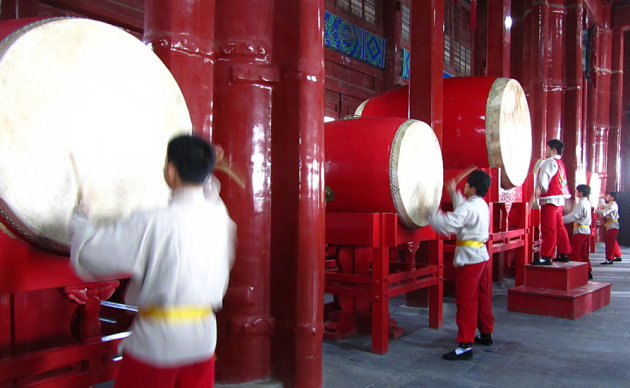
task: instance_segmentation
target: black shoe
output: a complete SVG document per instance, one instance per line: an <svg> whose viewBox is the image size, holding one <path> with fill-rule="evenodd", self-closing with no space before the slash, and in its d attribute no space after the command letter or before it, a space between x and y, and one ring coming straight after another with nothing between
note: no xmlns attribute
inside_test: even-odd
<svg viewBox="0 0 630 388"><path fill-rule="evenodd" d="M622 261L622 258L620 257L616 257L615 256L614 261L618 261L618 262Z"/></svg>
<svg viewBox="0 0 630 388"><path fill-rule="evenodd" d="M560 254L559 257L555 258L553 261L557 262L561 262L566 263L570 261L569 256L568 254Z"/></svg>
<svg viewBox="0 0 630 388"><path fill-rule="evenodd" d="M476 336L473 341L477 344L480 344L486 346L491 346L493 345L493 341L491 335L492 334L480 334L480 336Z"/></svg>
<svg viewBox="0 0 630 388"><path fill-rule="evenodd" d="M534 258L534 260L532 263L532 265L552 265L552 259L549 257L543 257L539 258Z"/></svg>
<svg viewBox="0 0 630 388"><path fill-rule="evenodd" d="M591 271L589 271L588 274L588 279L591 280L593 279L593 276Z"/></svg>
<svg viewBox="0 0 630 388"><path fill-rule="evenodd" d="M455 350L452 351L444 354L442 356L443 359L451 361L463 360L467 361L472 359L473 358L473 354L472 349L466 351L461 354L457 355Z"/></svg>
<svg viewBox="0 0 630 388"><path fill-rule="evenodd" d="M599 264L604 265L611 265L613 264L613 260L611 260L605 259L607 260Z"/></svg>
<svg viewBox="0 0 630 388"><path fill-rule="evenodd" d="M542 258L534 257L534 261L532 261L532 265L550 265L546 263L548 262L547 261L545 257Z"/></svg>

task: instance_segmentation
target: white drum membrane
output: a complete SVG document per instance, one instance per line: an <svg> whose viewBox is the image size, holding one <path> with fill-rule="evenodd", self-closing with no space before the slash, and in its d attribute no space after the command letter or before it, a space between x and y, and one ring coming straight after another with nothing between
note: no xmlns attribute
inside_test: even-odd
<svg viewBox="0 0 630 388"><path fill-rule="evenodd" d="M182 94L176 82L162 61L137 38L114 26L88 19L60 18L33 23L15 32L0 43L0 203L5 220L27 236L37 236L34 240L45 248L49 242L67 247L70 238L68 225L80 185L92 219L103 222L128 216L133 211L164 205L168 202L169 191L162 174L168 140L177 134L191 133L191 120ZM71 157L75 158L77 173L73 171Z"/></svg>

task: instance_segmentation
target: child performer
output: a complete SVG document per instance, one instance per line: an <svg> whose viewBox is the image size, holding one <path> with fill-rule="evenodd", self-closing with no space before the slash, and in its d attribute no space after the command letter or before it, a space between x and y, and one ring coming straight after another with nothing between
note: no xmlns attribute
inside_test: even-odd
<svg viewBox="0 0 630 388"><path fill-rule="evenodd" d="M539 199L541 207L541 232L542 244L540 250L540 258L536 257L532 265L551 265L557 247L558 255L556 261L568 262L571 248L567 232L564 226L562 213L565 199L570 197L564 164L561 159L564 145L559 139L553 139L547 143L545 154L546 158L541 165L538 174L538 184L534 192Z"/></svg>
<svg viewBox="0 0 630 388"><path fill-rule="evenodd" d="M605 244L606 248L606 252L605 261L600 264L613 264L614 261L621 261L621 253L619 245L617 241L617 237L619 229L619 215L618 206L616 202L617 194L616 192L611 192L600 200L600 204L599 209L595 210L595 213L600 215L606 219L606 221L604 225L606 230Z"/></svg>
<svg viewBox="0 0 630 388"><path fill-rule="evenodd" d="M571 260L583 262L588 263L588 278L592 280L592 268L590 264L589 253L589 240L591 233L591 205L588 197L591 191L588 185L581 184L577 186L575 194L578 199L578 202L570 214L563 217L565 224L573 222L573 233L571 241L572 245Z"/></svg>
<svg viewBox="0 0 630 388"><path fill-rule="evenodd" d="M468 176L463 195L456 190L456 180L449 181L446 185L453 202L454 211L446 214L439 212L429 215L429 223L437 232L445 235L455 234L457 238L454 259L456 275L456 295L458 335L457 340L459 345L454 351L444 354L442 358L448 360L469 360L473 358L472 345L473 341L488 346L492 345L491 334L494 328L494 317L492 312L491 283L487 269L489 256L485 243L489 236L489 208L483 198L490 187L491 177L481 170L475 170ZM475 337L475 332L478 325L481 337Z"/></svg>
<svg viewBox="0 0 630 388"><path fill-rule="evenodd" d="M214 380L214 354L216 342L216 321L213 312L219 309L228 284L230 270L234 255L235 226L218 194L217 187L218 182L212 183L211 192L204 193L204 182L211 176L215 163L215 152L209 142L194 136L179 136L169 141L163 175L173 194L169 206L136 213L125 219L108 225L92 225L82 211L75 211L71 223L73 234L71 245L71 262L78 276L87 279L127 274L131 276L125 302L138 306L138 315L133 323L131 333L125 340L123 358L114 388L146 387L162 388L183 387L212 387Z"/></svg>

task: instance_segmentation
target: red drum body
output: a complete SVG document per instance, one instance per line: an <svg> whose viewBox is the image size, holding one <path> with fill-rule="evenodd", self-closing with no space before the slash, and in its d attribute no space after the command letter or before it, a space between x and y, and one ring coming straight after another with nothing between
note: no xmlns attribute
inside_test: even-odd
<svg viewBox="0 0 630 388"><path fill-rule="evenodd" d="M80 189L93 221L104 221L125 217L134 211L167 204L169 192L163 178L162 169L168 140L177 134L192 133L190 117L182 94L175 80L159 58L137 38L114 26L92 20L75 18L55 18L51 19L29 19L0 23L0 199L0 221L15 233L48 251L62 253L66 251L70 239L69 222Z"/></svg>
<svg viewBox="0 0 630 388"><path fill-rule="evenodd" d="M327 211L346 212L396 212L404 226L412 229L427 225L426 211L437 209L442 195L443 177L443 167L440 147L434 132L425 122L395 117L366 117L355 119L329 122L325 124L325 176L327 189L332 192L333 198L327 204Z"/></svg>
<svg viewBox="0 0 630 388"><path fill-rule="evenodd" d="M531 122L526 97L519 83L514 79L487 77L459 77L444 79L443 101L444 119L442 149L445 169L459 169L474 165L481 167L501 167L501 186L506 189L520 186L526 178L529 170L532 148ZM362 117L388 115L408 117L408 87L404 86L384 93L365 102L357 109L356 114Z"/></svg>

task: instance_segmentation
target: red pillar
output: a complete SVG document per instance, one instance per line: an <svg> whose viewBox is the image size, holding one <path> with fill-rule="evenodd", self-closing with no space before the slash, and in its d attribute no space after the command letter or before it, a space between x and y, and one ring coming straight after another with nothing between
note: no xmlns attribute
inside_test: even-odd
<svg viewBox="0 0 630 388"><path fill-rule="evenodd" d="M622 94L623 98L622 105L624 108L622 111L622 117L621 126L622 130L621 134L622 144L622 160L626 162L630 160L630 110L627 108L630 107L630 83L627 78L623 83L623 92ZM630 179L630 168L621 168L621 190L628 190ZM623 42L624 52L630 53L630 37L627 39L624 38ZM630 61L624 61L621 68L628 74L630 74ZM624 33L624 37L627 37L628 32L627 29Z"/></svg>
<svg viewBox="0 0 630 388"><path fill-rule="evenodd" d="M442 143L443 113L443 92L444 34L443 30L444 18L444 0L413 0L411 12L411 42L409 102L409 118L420 120L431 125L440 143Z"/></svg>
<svg viewBox="0 0 630 388"><path fill-rule="evenodd" d="M582 145L584 137L584 132L582 124L582 111L583 107L582 92L584 85L583 81L582 58L583 0L567 0L565 31L566 42L565 47L565 82L566 86L564 94L563 117L563 141L565 145L563 156L563 161L567 169L567 176L570 188L576 187L576 171L580 169L585 170Z"/></svg>
<svg viewBox="0 0 630 388"><path fill-rule="evenodd" d="M271 205L272 91L279 78L278 70L271 59L274 53L273 30L273 2L262 2L251 0L235 0L216 2L215 42L216 58L214 81L213 129L215 141L226 149L234 166L241 172L246 183L243 190L225 181L221 193L230 212L238 227L238 241L236 257L222 311L218 315L218 333L216 375L217 381L223 383L238 383L269 378L271 374L271 344L274 324L270 310L270 277Z"/></svg>
<svg viewBox="0 0 630 388"><path fill-rule="evenodd" d="M608 179L607 191L619 191L621 187L621 135L622 131L621 126L623 104L622 103L624 51L624 31L613 31L612 54L612 64L610 100L610 126L608 148L608 161L607 165Z"/></svg>
<svg viewBox="0 0 630 388"><path fill-rule="evenodd" d="M271 291L272 301L271 310L276 321L272 350L273 370L286 386L317 387L322 385L322 357L324 288L324 169L324 131L323 122L324 84L325 80L323 34L324 1L320 0L275 0L274 5L273 29L274 35L273 58L281 76L273 91L272 120L272 166L271 185L272 195L271 264L272 274Z"/></svg>
<svg viewBox="0 0 630 388"><path fill-rule="evenodd" d="M544 52L543 58L546 76L542 80L541 86L546 94L546 135L547 141L553 139L563 139L562 116L563 96L565 89L565 81L564 77L565 63L565 50L564 46L565 36L565 30L564 21L565 17L564 0L556 0L554 4L550 5L548 12L548 25L544 27L545 34L540 47Z"/></svg>
<svg viewBox="0 0 630 388"><path fill-rule="evenodd" d="M611 63L612 32L609 28L598 26L596 29L595 45L594 49L595 53L594 64L595 68L593 74L593 87L591 91L589 100L592 107L591 122L589 126L590 132L589 136L591 148L589 153L591 170L593 172L597 172L601 178L603 188L607 188L607 163L608 141L610 120L610 97Z"/></svg>
<svg viewBox="0 0 630 388"><path fill-rule="evenodd" d="M194 132L207 139L211 138L211 126L213 93L213 60L214 0L145 0L144 27L144 41L150 43L155 53L159 56L169 69L179 84L187 104L191 116Z"/></svg>
<svg viewBox="0 0 630 388"><path fill-rule="evenodd" d="M486 74L489 76L510 77L510 57L511 35L511 6L512 0L488 0L487 34L486 65L487 69ZM506 20L509 16L510 24L506 25Z"/></svg>
<svg viewBox="0 0 630 388"><path fill-rule="evenodd" d="M513 9L517 11L517 17L514 21L518 34L513 36L513 40L518 42L514 56L518 68L517 78L521 84L527 97L532 125L532 158L543 158L546 142L552 139L547 139L547 93L545 89L545 82L548 78L549 52L547 48L549 40L549 19L550 7L548 2L542 2L531 0L513 3Z"/></svg>

